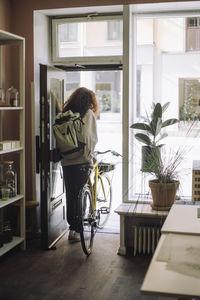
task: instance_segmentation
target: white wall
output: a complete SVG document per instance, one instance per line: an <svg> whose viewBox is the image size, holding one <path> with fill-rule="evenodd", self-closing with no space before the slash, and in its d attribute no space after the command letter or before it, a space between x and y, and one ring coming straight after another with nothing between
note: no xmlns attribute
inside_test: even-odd
<svg viewBox="0 0 200 300"><path fill-rule="evenodd" d="M162 53L152 46L145 45L137 47L137 65L141 65L141 109L143 117L144 115L144 106L146 107L154 101L164 103L170 101L171 103L166 113L166 117L172 117L179 118L179 78L200 78L200 54L187 52L188 53Z"/></svg>
<svg viewBox="0 0 200 300"><path fill-rule="evenodd" d="M162 64L162 99L171 102L170 106L166 114L170 115L172 117L178 117L178 112L179 90L179 78L200 78L200 54L196 53L172 54L163 53L162 58L163 63Z"/></svg>
<svg viewBox="0 0 200 300"><path fill-rule="evenodd" d="M40 134L40 127L39 129L40 121L40 109L39 105L40 97L40 70L39 65L40 63L45 64L49 64L49 47L50 43L49 30L49 24L48 17L38 12L34 12L34 97L32 100L33 104L32 106L33 116L32 116L34 127L32 130L32 132L35 142L35 137ZM36 168L35 170L36 162L36 154L35 150L36 146L33 142L33 173L34 185L33 190L35 190L35 199L40 202L40 174L36 174ZM38 221L40 219L38 215Z"/></svg>
<svg viewBox="0 0 200 300"><path fill-rule="evenodd" d="M156 46L160 51L164 51L166 52L170 51L179 52L183 52L185 49L185 18L181 17L180 18L176 18L164 17L166 18L154 19L154 41L156 45Z"/></svg>
<svg viewBox="0 0 200 300"><path fill-rule="evenodd" d="M153 44L153 19L151 18L148 18L144 19L137 19L137 44L140 45L149 44Z"/></svg>

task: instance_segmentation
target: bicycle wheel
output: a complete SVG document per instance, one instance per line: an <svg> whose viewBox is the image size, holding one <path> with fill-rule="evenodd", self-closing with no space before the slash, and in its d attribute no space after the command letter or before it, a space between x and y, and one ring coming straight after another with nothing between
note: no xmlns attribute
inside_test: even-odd
<svg viewBox="0 0 200 300"><path fill-rule="evenodd" d="M102 173L104 174L99 175L97 185L97 200L96 204L97 214L99 213L100 218L99 219L97 223L97 227L99 228L103 228L106 223L107 222L111 212L112 198L112 191L110 179L106 173Z"/></svg>
<svg viewBox="0 0 200 300"><path fill-rule="evenodd" d="M91 192L89 187L90 186L86 184L80 191L79 195L80 213L80 233L82 249L86 255L90 255L92 251L94 235L94 230L95 222L93 206Z"/></svg>

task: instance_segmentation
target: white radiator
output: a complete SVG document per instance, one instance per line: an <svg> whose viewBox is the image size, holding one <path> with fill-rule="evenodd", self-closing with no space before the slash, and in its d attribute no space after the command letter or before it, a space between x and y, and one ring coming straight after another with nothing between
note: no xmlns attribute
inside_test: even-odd
<svg viewBox="0 0 200 300"><path fill-rule="evenodd" d="M135 225L133 226L134 238L134 256L136 256L138 254L153 254L160 237L160 230L161 232L160 226L150 225L144 224L146 225Z"/></svg>

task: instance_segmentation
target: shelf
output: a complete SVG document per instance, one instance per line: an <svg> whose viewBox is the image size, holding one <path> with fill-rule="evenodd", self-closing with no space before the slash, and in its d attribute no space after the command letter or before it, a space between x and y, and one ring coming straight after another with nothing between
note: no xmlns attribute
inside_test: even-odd
<svg viewBox="0 0 200 300"><path fill-rule="evenodd" d="M17 35L1 30L0 31L0 61L5 57L1 56L4 51L1 51L1 46L5 45L9 46L15 45L17 49L16 50L17 55L16 59L18 59L17 66L19 73L15 75L16 82L18 82L17 88L20 96L19 102L19 106L15 107L0 104L0 138L2 142L3 137L6 141L7 136L4 136L7 128L16 127L17 136L14 140L20 141L19 145L12 143L10 147L3 147L5 148L10 148L6 150L0 150L0 154L1 160L4 160L5 158L4 154L9 154L9 160L16 160L16 164L18 168L18 172L17 177L19 179L18 186L19 184L18 194L16 196L4 201L0 199L0 213L1 223L3 224L5 217L6 207L10 205L19 204L20 208L16 216L20 221L18 225L20 233L18 237L14 237L10 243L4 244L2 248L0 248L0 256L19 244L21 244L21 247L24 251L26 247L25 229L26 225L25 220L25 178L26 180L25 171L25 39ZM6 71L6 67L1 65L0 72L0 85L2 88L2 78L5 78L4 74ZM14 138L11 133L11 135L9 138L10 142ZM7 116L8 113L9 117L6 121L3 115ZM6 218L10 217L9 212ZM17 114L17 118L15 118L15 114ZM6 46L5 53L7 50ZM13 228L14 230L17 228Z"/></svg>
<svg viewBox="0 0 200 300"><path fill-rule="evenodd" d="M0 151L0 155L14 152L21 151L25 148L22 147L18 147L20 148L15 148L7 150L2 150Z"/></svg>
<svg viewBox="0 0 200 300"><path fill-rule="evenodd" d="M24 41L24 38L18 35L8 32L4 31L5 30L0 30L0 45L1 43L4 44L4 40L6 44L7 43L10 41L13 42Z"/></svg>
<svg viewBox="0 0 200 300"><path fill-rule="evenodd" d="M25 196L20 194L15 197L8 199L10 200L6 200L4 201L0 200L0 208L2 208L6 206L19 200L23 198Z"/></svg>
<svg viewBox="0 0 200 300"><path fill-rule="evenodd" d="M0 106L0 110L12 110L10 111L15 110L22 110L25 108L21 107L13 107L7 106L9 107L5 106Z"/></svg>
<svg viewBox="0 0 200 300"><path fill-rule="evenodd" d="M2 256L3 255L14 247L22 243L25 240L21 237L18 237L14 236L12 241L3 245L4 246L0 248L0 256Z"/></svg>

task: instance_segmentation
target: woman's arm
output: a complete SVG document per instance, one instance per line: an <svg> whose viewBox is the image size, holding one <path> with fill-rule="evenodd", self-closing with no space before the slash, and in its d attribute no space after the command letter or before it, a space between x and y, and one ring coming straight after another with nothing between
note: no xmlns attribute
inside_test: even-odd
<svg viewBox="0 0 200 300"><path fill-rule="evenodd" d="M63 109L61 104L59 100L57 98L54 91L52 90L51 89L50 93L53 100L54 102L55 100L57 111L58 113L62 112L62 108Z"/></svg>
<svg viewBox="0 0 200 300"><path fill-rule="evenodd" d="M84 148L84 157L88 160L92 158L93 158L93 153L96 145L98 141L97 131L97 127L96 118L92 110L89 110L83 119L83 120L85 124L83 128L84 128L85 132L85 144L86 144Z"/></svg>

